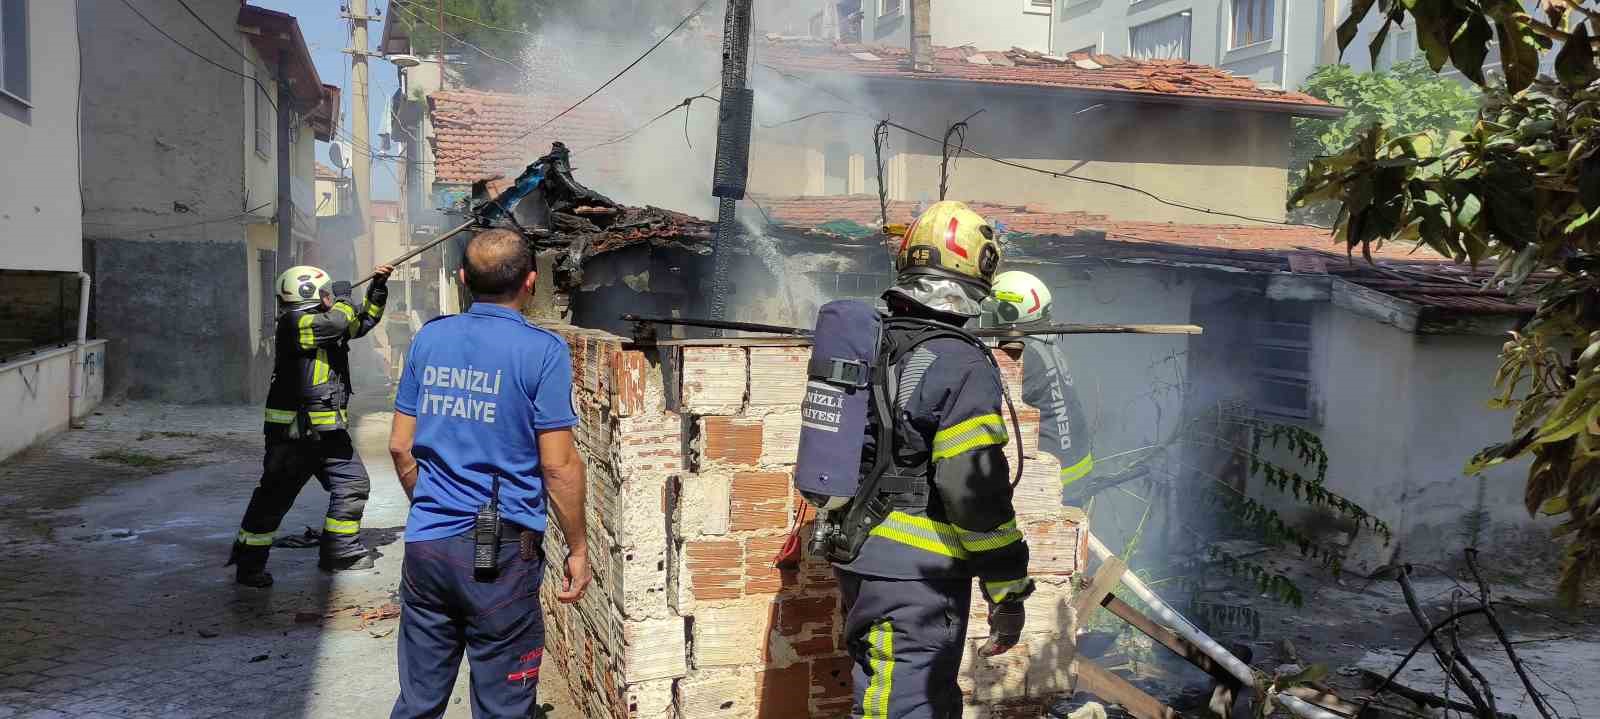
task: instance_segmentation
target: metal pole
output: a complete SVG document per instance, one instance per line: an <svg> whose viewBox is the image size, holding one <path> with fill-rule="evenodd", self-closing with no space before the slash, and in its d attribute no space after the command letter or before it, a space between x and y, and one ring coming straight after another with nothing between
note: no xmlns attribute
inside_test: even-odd
<svg viewBox="0 0 1600 719"><path fill-rule="evenodd" d="M1193 644L1247 687L1257 686L1254 671L1220 644L1200 630L1168 605L1131 571L1122 575L1122 584L1126 586L1151 609L1151 615L1166 625L1176 633ZM1349 719L1290 695L1279 693L1273 697L1279 705L1303 719ZM1088 536L1089 550L1103 562L1115 555L1091 532Z"/></svg>
<svg viewBox="0 0 1600 719"><path fill-rule="evenodd" d="M722 99L719 116L718 145L713 194L720 199L716 231L712 247L713 268L711 318L720 321L726 317L729 266L728 245L740 234L736 214L736 202L744 197L748 166L753 96L746 86L753 0L728 0L723 50ZM715 330L716 336L721 336L722 330Z"/></svg>
<svg viewBox="0 0 1600 719"><path fill-rule="evenodd" d="M353 179L361 230L354 240L355 272L362 272L373 268L374 252L372 241L371 200L371 152L369 116L368 23L368 0L350 0L349 10L352 21L351 83L352 99L351 133L353 140Z"/></svg>
<svg viewBox="0 0 1600 719"><path fill-rule="evenodd" d="M277 263L279 273L296 264L297 254L294 247L293 230L294 213L291 183L291 150L289 138L293 113L293 98L289 90L289 81L286 68L285 53L280 52L277 59L277 118L275 134L276 177L277 191L276 195L277 249Z"/></svg>

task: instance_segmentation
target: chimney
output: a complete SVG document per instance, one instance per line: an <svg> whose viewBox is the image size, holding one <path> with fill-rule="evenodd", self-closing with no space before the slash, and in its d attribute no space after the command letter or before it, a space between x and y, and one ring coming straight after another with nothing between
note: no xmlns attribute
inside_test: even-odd
<svg viewBox="0 0 1600 719"><path fill-rule="evenodd" d="M910 0L910 50L913 70L919 72L934 72L934 54L931 35L931 0Z"/></svg>

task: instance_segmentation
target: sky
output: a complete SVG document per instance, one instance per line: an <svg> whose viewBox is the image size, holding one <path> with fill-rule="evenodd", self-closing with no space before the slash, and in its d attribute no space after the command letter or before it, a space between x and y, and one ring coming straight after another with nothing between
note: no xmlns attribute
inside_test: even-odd
<svg viewBox="0 0 1600 719"><path fill-rule="evenodd" d="M341 0L252 0L253 5L283 12L296 16L322 82L339 86L343 105L341 119L343 127L348 130L353 122L349 89L350 56L341 51L350 45L350 22L340 17ZM368 59L371 94L369 101L369 136L375 144L386 100L398 87L397 69L379 56ZM375 199L396 199L398 195L399 162L374 160L372 172L372 194ZM382 21L368 23L369 50L375 50L381 38ZM387 16L388 4L385 0L369 0L369 13ZM316 159L323 164L333 166L327 155L327 143L318 143Z"/></svg>

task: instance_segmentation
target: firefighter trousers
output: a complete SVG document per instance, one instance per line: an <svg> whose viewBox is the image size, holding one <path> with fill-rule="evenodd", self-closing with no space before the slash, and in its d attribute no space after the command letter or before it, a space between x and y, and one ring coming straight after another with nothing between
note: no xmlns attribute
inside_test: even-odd
<svg viewBox="0 0 1600 719"><path fill-rule="evenodd" d="M961 719L963 697L957 684L968 623L972 585L971 579L896 580L855 574L836 569L840 582L845 620L846 645L854 665L852 674L854 699L851 717L859 719Z"/></svg>
<svg viewBox="0 0 1600 719"><path fill-rule="evenodd" d="M307 481L314 475L329 494L329 504L321 534L321 556L324 561L360 556L368 552L359 539L360 523L370 491L370 480L346 430L319 432L317 439L291 439L267 435L261 482L254 492L242 520L236 550L236 558L242 570L259 570L265 566L274 536L281 522Z"/></svg>

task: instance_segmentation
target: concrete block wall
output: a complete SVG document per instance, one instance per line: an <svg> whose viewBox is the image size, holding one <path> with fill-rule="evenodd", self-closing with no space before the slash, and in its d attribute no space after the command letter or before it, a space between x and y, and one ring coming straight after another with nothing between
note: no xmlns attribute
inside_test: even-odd
<svg viewBox="0 0 1600 719"><path fill-rule="evenodd" d="M801 504L790 483L800 430L799 411L809 347L726 345L635 348L622 338L591 330L555 326L572 346L579 446L588 468L589 537L596 584L577 605L558 605L552 596L560 583L560 562L552 561L545 585L548 636L545 661L557 661L584 716L624 719L731 719L847 716L851 700L851 664L843 642L837 582L828 563L807 556L798 571L782 572L772 566ZM1033 548L1033 571L1041 587L1029 604L1028 632L1021 647L993 660L978 658L973 650L987 637L986 611L976 596L961 683L972 717L1036 716L1043 699L1068 690L1071 579L1084 560L1085 544L1076 524L1061 516L1055 464L1036 453L1037 412L1020 404L1025 470L1017 491L1020 522ZM998 353L1013 391L1020 396L1020 364L1015 354ZM561 541L552 523L550 557L560 557Z"/></svg>

